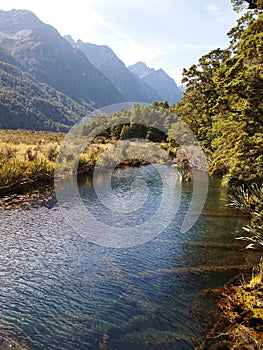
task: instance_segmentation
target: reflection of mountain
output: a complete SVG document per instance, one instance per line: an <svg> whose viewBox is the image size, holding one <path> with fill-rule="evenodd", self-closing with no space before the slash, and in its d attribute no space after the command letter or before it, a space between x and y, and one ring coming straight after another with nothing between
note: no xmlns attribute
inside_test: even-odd
<svg viewBox="0 0 263 350"><path fill-rule="evenodd" d="M172 78L162 69L155 70L155 69L147 67L146 63L139 62L129 67L130 71L137 75L139 77L158 93L162 98L162 100L167 100L170 105L180 100L182 96L182 91L178 87Z"/></svg>
<svg viewBox="0 0 263 350"><path fill-rule="evenodd" d="M121 93L125 97L127 101L136 102L144 102L149 103L155 101L161 101L162 97L156 93L156 91L149 86L135 74L133 74L117 56L108 46L91 44L89 43L84 43L80 40L78 40L75 45L77 47L85 54L92 64L102 72L114 85ZM72 39L67 36L67 40L72 43Z"/></svg>

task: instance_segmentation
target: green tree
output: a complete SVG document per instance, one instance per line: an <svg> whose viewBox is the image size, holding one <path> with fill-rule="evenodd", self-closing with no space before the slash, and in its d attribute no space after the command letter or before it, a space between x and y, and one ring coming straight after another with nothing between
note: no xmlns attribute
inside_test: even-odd
<svg viewBox="0 0 263 350"><path fill-rule="evenodd" d="M212 173L226 173L225 177L226 181L239 181L243 182L260 180L262 178L263 164L262 158L263 148L262 126L263 104L262 100L263 82L263 14L256 19L252 19L247 29L241 34L236 53L223 61L220 68L217 72L217 90L219 94L217 101L213 109L215 116L212 131L213 136L212 147L214 154L213 160L210 168Z"/></svg>
<svg viewBox="0 0 263 350"><path fill-rule="evenodd" d="M185 121L191 128L203 146L207 149L211 149L212 133L213 111L212 109L218 98L218 94L215 77L223 59L229 56L229 52L225 50L217 49L201 57L198 65L191 66L188 70L184 69L182 82L186 83L187 87L182 100L170 109Z"/></svg>
<svg viewBox="0 0 263 350"><path fill-rule="evenodd" d="M230 30L229 34L231 41L228 49L224 50L216 49L200 58L198 65L194 65L183 72L183 81L187 84L183 99L170 109L190 126L205 150L209 151L211 161L209 169L212 174L224 175L224 183L235 182L245 182L262 181L263 165L263 124L262 120L263 110L263 13L256 12L246 13L238 21L237 26Z"/></svg>
<svg viewBox="0 0 263 350"><path fill-rule="evenodd" d="M259 9L263 9L263 1L261 0L231 0L231 2L233 5L235 11L241 11L247 8L251 10Z"/></svg>

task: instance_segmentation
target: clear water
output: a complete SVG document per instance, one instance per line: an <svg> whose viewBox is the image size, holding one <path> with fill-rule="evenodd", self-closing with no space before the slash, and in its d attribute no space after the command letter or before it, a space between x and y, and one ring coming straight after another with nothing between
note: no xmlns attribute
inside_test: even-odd
<svg viewBox="0 0 263 350"><path fill-rule="evenodd" d="M123 249L106 248L90 243L87 237L81 237L67 224L56 204L50 208L39 206L28 210L16 209L0 212L1 224L0 271L0 293L1 317L9 324L15 337L19 335L26 339L31 349L82 350L105 349L110 350L192 349L199 344L214 320L215 310L213 303L202 298L202 290L219 287L230 280L240 272L235 266L257 262L256 255L236 246L235 236L246 220L225 206L226 202L226 193L220 190L216 179L211 179L206 204L202 214L193 228L184 234L180 233L179 227L191 200L192 184L184 184L180 208L175 219L168 228L153 240L140 246ZM127 186L138 173L149 179L150 193L147 207L137 212L130 220L144 220L159 202L161 184L157 175L152 174L148 167L144 168L117 170L112 185L119 197L125 196ZM115 217L101 206L94 192L91 179L83 176L79 181L79 189L84 202L102 221L111 222L124 220L123 216ZM4 338L3 329L0 333Z"/></svg>

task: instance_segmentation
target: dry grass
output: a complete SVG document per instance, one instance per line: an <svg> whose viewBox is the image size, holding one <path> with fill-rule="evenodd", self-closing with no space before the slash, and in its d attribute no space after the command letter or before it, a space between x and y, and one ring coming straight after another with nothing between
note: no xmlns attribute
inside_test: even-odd
<svg viewBox="0 0 263 350"><path fill-rule="evenodd" d="M60 144L64 138L65 135L61 133L45 132L39 132L23 130L6 130L0 129L0 195L2 196L14 193L21 194L39 185L43 185L53 183L54 163Z"/></svg>
<svg viewBox="0 0 263 350"><path fill-rule="evenodd" d="M59 145L63 140L66 135L62 133L46 132L40 132L24 130L8 130L0 129L0 159L11 158L15 158L19 160L23 160L28 159L28 150L31 150L31 152L36 159L45 159L49 160L50 149L58 149Z"/></svg>
<svg viewBox="0 0 263 350"><path fill-rule="evenodd" d="M24 184L30 184L32 187L45 179L48 183L48 180L53 174L55 162L60 149L60 166L63 173L72 171L74 162L78 160L78 173L91 173L97 163L98 158L100 158L99 166L103 169L110 167L115 164L121 166L137 166L152 163L167 163L168 159L166 155L166 151L160 152L165 145L164 144L144 143L137 141L122 140L117 143L113 140L108 140L97 138L88 143L84 152L79 155L77 150L81 147L86 140L79 137L74 140L75 144L61 146L66 134L44 131L12 130L6 130L0 129L0 195L12 193L23 193L25 187ZM65 147L66 151L63 153L61 147ZM100 157L102 153L107 156Z"/></svg>

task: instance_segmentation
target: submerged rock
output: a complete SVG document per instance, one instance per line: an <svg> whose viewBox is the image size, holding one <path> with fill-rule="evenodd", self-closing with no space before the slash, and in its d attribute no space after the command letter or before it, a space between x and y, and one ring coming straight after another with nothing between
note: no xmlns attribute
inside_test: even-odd
<svg viewBox="0 0 263 350"><path fill-rule="evenodd" d="M26 336L18 329L17 328L6 321L2 319L0 319L0 350L30 350L30 348L26 340Z"/></svg>

